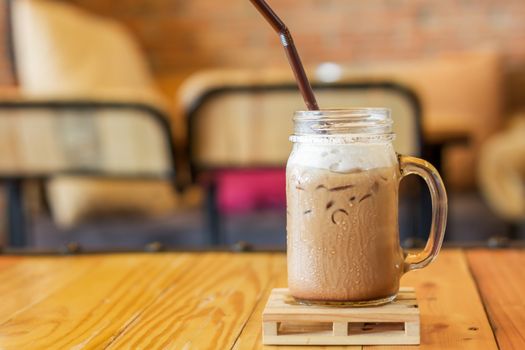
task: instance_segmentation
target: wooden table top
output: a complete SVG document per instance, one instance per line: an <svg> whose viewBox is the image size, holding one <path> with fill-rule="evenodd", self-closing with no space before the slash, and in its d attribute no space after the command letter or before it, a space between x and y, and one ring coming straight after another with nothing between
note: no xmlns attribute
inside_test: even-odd
<svg viewBox="0 0 525 350"><path fill-rule="evenodd" d="M300 349L296 347L263 347L261 339L261 314L271 288L286 287L286 259L283 253L158 253L66 256L0 256L0 349L202 349ZM445 250L431 267L406 274L401 285L415 287L421 311L421 346L391 347L373 347L373 349L499 349L525 349L525 250ZM359 346L347 347L330 346L329 350L369 348ZM318 349L324 347L302 347L301 349Z"/></svg>

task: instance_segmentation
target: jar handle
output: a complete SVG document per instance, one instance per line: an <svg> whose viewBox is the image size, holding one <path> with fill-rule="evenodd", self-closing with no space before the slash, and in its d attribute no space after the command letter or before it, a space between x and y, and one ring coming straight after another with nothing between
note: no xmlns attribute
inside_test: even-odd
<svg viewBox="0 0 525 350"><path fill-rule="evenodd" d="M430 191L432 207L432 218L430 232L425 248L421 251L416 253L408 253L405 259L404 268L405 273L412 270L423 268L432 262L437 256L440 250L444 236L447 218L447 194L442 180L437 170L431 164L424 160L414 157L398 155L399 164L402 178L411 174L416 174L424 179Z"/></svg>

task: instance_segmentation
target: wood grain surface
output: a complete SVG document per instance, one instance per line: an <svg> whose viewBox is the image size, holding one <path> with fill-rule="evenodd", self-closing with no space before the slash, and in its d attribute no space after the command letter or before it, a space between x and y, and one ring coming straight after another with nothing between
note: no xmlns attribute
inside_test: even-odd
<svg viewBox="0 0 525 350"><path fill-rule="evenodd" d="M244 255L220 254L210 254L197 257L191 271L180 277L175 284L152 303L125 328L108 349L132 348L151 349L229 349L241 332L247 319L253 311L254 305L260 300L268 286L268 282L273 272L273 264L275 257L266 254Z"/></svg>
<svg viewBox="0 0 525 350"><path fill-rule="evenodd" d="M26 309L12 316L0 325L0 344L3 349L21 349L102 348L111 343L125 325L132 321L145 307L172 285L174 280L193 264L192 260L186 254L176 256L128 255L108 257L98 256L61 261L76 278ZM40 268L48 268L47 273L54 276L53 263L40 261ZM87 259L91 265L87 271L79 271L76 265L81 264ZM30 281L25 287L33 288L34 284Z"/></svg>
<svg viewBox="0 0 525 350"><path fill-rule="evenodd" d="M1 298L0 309L0 324L30 308L43 300L55 291L81 277L87 272L90 267L98 264L101 260L94 258L71 258L65 257L61 259L51 258L37 258L29 260L17 257L1 258L0 263L0 294Z"/></svg>
<svg viewBox="0 0 525 350"><path fill-rule="evenodd" d="M271 289L286 287L286 260L284 254L256 253L160 253L154 254L128 254L33 257L0 256L0 349L237 349L297 349L297 347L263 347L261 339L261 314ZM497 349L497 344L475 283L480 289L501 349L523 349L524 329L524 305L520 298L523 293L525 280L523 269L525 256L523 251L475 251L445 250L431 267L406 274L401 285L416 287L422 322L421 346L393 347L370 347L375 350L388 349ZM369 347L319 347L307 346L300 349L365 349Z"/></svg>
<svg viewBox="0 0 525 350"><path fill-rule="evenodd" d="M497 251L475 250L468 252L467 256L472 273L475 278L494 330L500 349L507 350L516 350L525 349L525 303L524 299L525 291L525 250L501 250Z"/></svg>
<svg viewBox="0 0 525 350"><path fill-rule="evenodd" d="M401 285L415 287L421 314L421 349L497 349L497 345L473 279L468 268L464 253L459 250L448 250L442 252L434 262L425 269L409 272L402 278ZM399 346L395 347L364 347L368 349L378 350L389 349L415 349L419 347L407 346Z"/></svg>

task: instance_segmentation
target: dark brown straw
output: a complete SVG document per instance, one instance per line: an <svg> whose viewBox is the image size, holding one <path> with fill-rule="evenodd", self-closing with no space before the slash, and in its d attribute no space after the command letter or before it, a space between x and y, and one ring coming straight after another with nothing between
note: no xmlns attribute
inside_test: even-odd
<svg viewBox="0 0 525 350"><path fill-rule="evenodd" d="M282 44L284 48L293 71L300 91L307 106L308 110L319 110L317 102L301 61L295 46L290 32L284 23L264 0L250 0L252 3L279 35Z"/></svg>

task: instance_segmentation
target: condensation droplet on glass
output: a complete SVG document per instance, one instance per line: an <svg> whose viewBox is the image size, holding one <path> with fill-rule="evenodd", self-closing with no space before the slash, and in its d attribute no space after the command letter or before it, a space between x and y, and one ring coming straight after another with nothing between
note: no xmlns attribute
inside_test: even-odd
<svg viewBox="0 0 525 350"><path fill-rule="evenodd" d="M329 170L332 171L337 171L339 168L340 162L335 162L337 163L334 163L329 166Z"/></svg>

